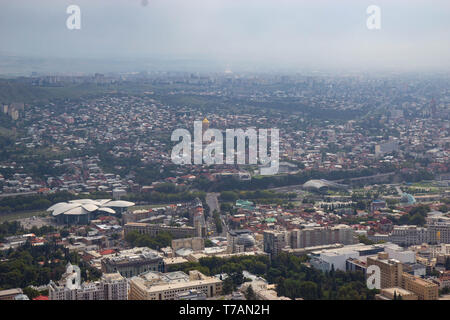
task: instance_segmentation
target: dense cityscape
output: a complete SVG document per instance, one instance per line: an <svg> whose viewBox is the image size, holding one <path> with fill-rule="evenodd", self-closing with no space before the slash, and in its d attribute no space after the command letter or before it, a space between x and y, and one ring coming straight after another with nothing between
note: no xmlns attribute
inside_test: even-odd
<svg viewBox="0 0 450 320"><path fill-rule="evenodd" d="M303 316L309 304L315 317L359 315L350 303L367 304L360 315L394 316L393 311L368 305L393 300L415 301L407 307L394 307L402 318L425 305L423 301L450 301L450 41L450 5L448 1L360 1L188 0L69 0L9 1L0 1L0 303L9 304L17 317L56 316L96 317L82 306L96 300L94 308L104 318L108 309L117 318L119 309L128 316L157 316L181 319L252 317L278 318L283 314ZM18 304L45 305L42 312Z"/></svg>
<svg viewBox="0 0 450 320"><path fill-rule="evenodd" d="M99 74L92 76L56 76L36 75L3 81L19 90L2 104L2 149L0 167L1 250L0 285L2 298L65 300L175 300L380 299L448 299L450 272L449 78L428 76L363 76L236 74L228 70L222 74L169 73ZM180 127L192 131L194 121L202 121L203 130L235 128L280 128L279 173L272 176L261 175L261 164L173 165L171 158L171 132ZM380 289L370 289L366 286L367 270L373 264L382 269ZM32 97L23 102L17 99L24 87L38 97L40 90L52 89L53 96L44 100ZM55 93L63 89L70 93L64 98ZM86 91L76 92L80 85ZM81 276L72 282L75 273Z"/></svg>

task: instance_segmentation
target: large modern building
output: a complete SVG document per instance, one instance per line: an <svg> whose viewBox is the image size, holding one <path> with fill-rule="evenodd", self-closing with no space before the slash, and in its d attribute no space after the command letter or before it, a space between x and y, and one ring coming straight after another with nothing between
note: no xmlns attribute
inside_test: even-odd
<svg viewBox="0 0 450 320"><path fill-rule="evenodd" d="M136 277L131 278L130 283L129 300L174 300L185 293L195 291L204 293L208 297L212 297L218 295L222 292L222 281L218 278L206 276L196 270L191 270L189 274L179 271L168 273L163 273L151 271Z"/></svg>
<svg viewBox="0 0 450 320"><path fill-rule="evenodd" d="M77 200L72 200L68 202L61 202L53 205L46 210L52 212L52 216L56 219L58 223L71 224L87 224L98 215L122 213L128 208L135 205L134 203L126 201L106 199L93 200L91 199L81 199Z"/></svg>
<svg viewBox="0 0 450 320"><path fill-rule="evenodd" d="M427 228L429 235L429 243L436 244L450 244L450 218L443 216L439 216L429 220Z"/></svg>
<svg viewBox="0 0 450 320"><path fill-rule="evenodd" d="M347 185L340 184L330 181L322 179L318 180L310 180L303 184L303 188L310 191L322 192L326 192L326 191L331 189L336 190L343 189L347 189Z"/></svg>
<svg viewBox="0 0 450 320"><path fill-rule="evenodd" d="M367 266L375 265L379 267L381 274L380 280L382 289L396 287L400 287L413 293L417 296L419 300L437 300L439 296L438 290L439 288L438 284L434 283L403 271L403 264L399 261L395 259L389 259L388 254L386 253L381 253L376 257L367 257Z"/></svg>
<svg viewBox="0 0 450 320"><path fill-rule="evenodd" d="M367 266L375 265L379 267L381 273L380 284L382 289L387 288L394 287L398 287L402 285L402 279L403 267L401 262L395 259L389 259L388 253L380 253L375 257L367 257Z"/></svg>
<svg viewBox="0 0 450 320"><path fill-rule="evenodd" d="M413 225L395 226L390 234L377 234L368 236L369 240L377 241L381 240L391 242L403 246L420 245L425 243L430 244L450 244L450 218L438 215L435 217L431 217L427 218L427 227L418 227Z"/></svg>
<svg viewBox="0 0 450 320"><path fill-rule="evenodd" d="M113 273L117 272L126 278L130 278L149 271L155 271L164 272L164 261L162 255L156 251L149 248L144 247L142 248L135 248L128 250L124 250L114 255L105 258L101 260L101 268L104 273Z"/></svg>
<svg viewBox="0 0 450 320"><path fill-rule="evenodd" d="M384 248L384 251L388 254L389 258L397 260L404 264L412 264L416 263L416 255L414 251L408 250L405 249L395 244L387 243L388 244L383 244Z"/></svg>
<svg viewBox="0 0 450 320"><path fill-rule="evenodd" d="M263 242L264 252L269 253L271 257L272 258L273 258L279 255L288 242L288 232L286 231L280 231L282 232L276 231L266 230L263 234Z"/></svg>
<svg viewBox="0 0 450 320"><path fill-rule="evenodd" d="M353 261L360 260L368 256L376 254L385 250L385 245L383 244L367 245L360 243L359 244L349 245L340 247L325 249L320 249L312 251L308 254L310 257L310 264L315 268L327 272L332 269L345 271L350 270L356 271L354 270L360 269L365 273L364 269L360 264L358 268L348 261Z"/></svg>
<svg viewBox="0 0 450 320"><path fill-rule="evenodd" d="M227 244L228 248L227 248L229 253L236 253L248 251L253 249L255 245L255 240L250 230L244 230L230 230L227 235Z"/></svg>
<svg viewBox="0 0 450 320"><path fill-rule="evenodd" d="M290 245L292 249L298 248L302 248L309 247L339 243L346 245L354 244L357 243L357 239L355 235L354 231L350 226L344 225L337 225L332 227L315 227L300 229L295 229L290 232Z"/></svg>
<svg viewBox="0 0 450 320"><path fill-rule="evenodd" d="M162 232L167 232L171 234L175 238L197 237L198 236L196 228L188 226L179 227L160 224L140 223L127 223L124 227L125 236L131 232L136 232L140 234L145 234L149 235L153 237Z"/></svg>
<svg viewBox="0 0 450 320"><path fill-rule="evenodd" d="M389 241L396 244L405 246L418 245L424 243L428 243L430 240L429 233L427 228L405 225L407 226L395 226L392 231L389 237Z"/></svg>

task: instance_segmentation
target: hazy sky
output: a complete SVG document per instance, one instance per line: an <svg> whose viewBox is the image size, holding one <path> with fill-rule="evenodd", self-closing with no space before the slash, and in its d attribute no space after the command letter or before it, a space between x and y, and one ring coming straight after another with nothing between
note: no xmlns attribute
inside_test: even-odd
<svg viewBox="0 0 450 320"><path fill-rule="evenodd" d="M128 60L164 58L169 59L191 59L217 62L234 70L246 64L257 65L268 69L287 68L294 70L305 68L341 68L364 69L395 68L409 70L438 69L450 71L450 0L229 0L0 0L0 53L30 57L92 59L110 60L119 58ZM66 7L76 3L81 9L81 30L67 30L66 25ZM381 30L368 30L366 26L367 15L366 10L369 5L378 5L381 9Z"/></svg>

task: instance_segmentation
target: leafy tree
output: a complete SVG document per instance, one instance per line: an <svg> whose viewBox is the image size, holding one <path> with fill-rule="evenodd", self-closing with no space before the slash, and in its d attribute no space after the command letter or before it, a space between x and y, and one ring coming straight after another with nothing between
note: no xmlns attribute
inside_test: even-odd
<svg viewBox="0 0 450 320"><path fill-rule="evenodd" d="M256 295L251 285L249 285L245 293L245 296L247 300L256 300Z"/></svg>
<svg viewBox="0 0 450 320"><path fill-rule="evenodd" d="M149 235L145 234L140 234L134 231L126 234L125 240L131 245L135 247L148 247L154 249L159 249L165 247L170 246L173 238L171 234L167 232L162 232L158 233L154 238Z"/></svg>
<svg viewBox="0 0 450 320"><path fill-rule="evenodd" d="M371 239L369 239L364 235L360 235L358 236L359 242L360 242L367 245L375 244L375 242L370 240Z"/></svg>
<svg viewBox="0 0 450 320"><path fill-rule="evenodd" d="M222 290L224 294L231 294L233 292L233 288L234 288L232 279L228 277L223 281L223 285Z"/></svg>
<svg viewBox="0 0 450 320"><path fill-rule="evenodd" d="M214 243L209 239L205 239L205 247L213 247L214 245Z"/></svg>
<svg viewBox="0 0 450 320"><path fill-rule="evenodd" d="M223 228L222 223L220 216L220 214L215 210L214 209L213 216L214 220L216 228L216 229L219 234L223 232Z"/></svg>
<svg viewBox="0 0 450 320"><path fill-rule="evenodd" d="M221 191L220 198L223 202L224 201L234 202L239 199L239 198L238 194L232 191L223 191L222 193Z"/></svg>
<svg viewBox="0 0 450 320"><path fill-rule="evenodd" d="M318 297L318 285L315 283L311 281L305 281L307 282L302 282L299 287L299 292L300 296L306 300L316 300Z"/></svg>
<svg viewBox="0 0 450 320"><path fill-rule="evenodd" d="M430 207L426 205L420 205L411 209L409 213L412 216L416 215L414 214L419 214L423 216L424 217L426 217L427 213L430 212Z"/></svg>
<svg viewBox="0 0 450 320"><path fill-rule="evenodd" d="M162 193L176 193L177 191L177 187L175 184L171 183L162 183L157 185L156 184L155 190Z"/></svg>
<svg viewBox="0 0 450 320"><path fill-rule="evenodd" d="M445 262L445 269L446 271L450 270L450 257L446 257Z"/></svg>
<svg viewBox="0 0 450 320"><path fill-rule="evenodd" d="M243 283L244 283L244 277L242 271L238 271L233 273L232 273L230 277L232 277L231 278L233 282L235 288Z"/></svg>
<svg viewBox="0 0 450 320"><path fill-rule="evenodd" d="M33 246L29 243L15 249L0 253L0 260L4 260L0 264L0 287L4 289L14 288L18 287L25 288L31 285L39 286L48 284L49 280L59 280L65 269L67 262L77 260L77 253L73 253L69 254L62 246L51 244L45 244L41 246Z"/></svg>
<svg viewBox="0 0 450 320"><path fill-rule="evenodd" d="M426 223L426 221L424 216L418 213L415 213L409 220L409 224L415 225L422 226Z"/></svg>

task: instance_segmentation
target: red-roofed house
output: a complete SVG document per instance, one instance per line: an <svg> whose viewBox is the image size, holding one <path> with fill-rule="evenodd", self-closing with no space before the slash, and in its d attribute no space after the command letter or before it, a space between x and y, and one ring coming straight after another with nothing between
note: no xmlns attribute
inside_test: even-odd
<svg viewBox="0 0 450 320"><path fill-rule="evenodd" d="M102 255L105 255L114 254L116 251L113 249L105 249L107 250L100 251L101 256Z"/></svg>

